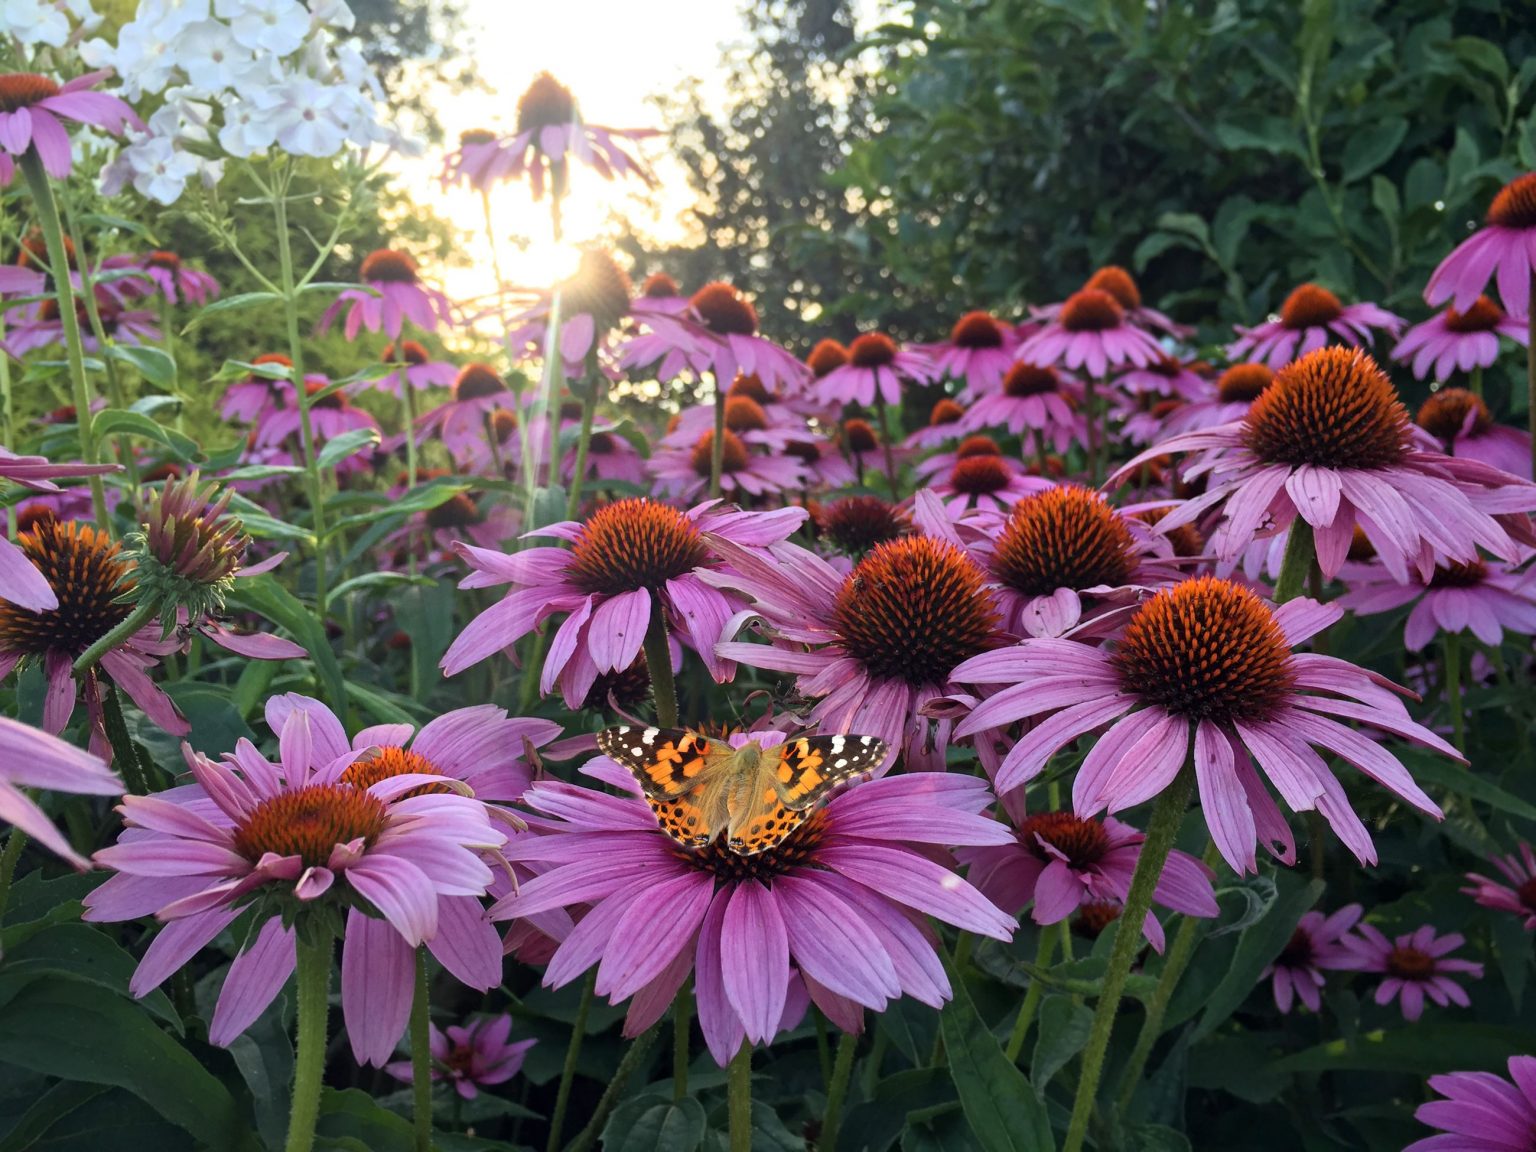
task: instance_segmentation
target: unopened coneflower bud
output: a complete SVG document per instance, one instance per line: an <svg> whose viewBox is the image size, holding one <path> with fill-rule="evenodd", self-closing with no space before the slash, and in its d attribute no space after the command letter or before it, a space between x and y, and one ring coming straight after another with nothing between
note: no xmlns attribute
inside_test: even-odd
<svg viewBox="0 0 1536 1152"><path fill-rule="evenodd" d="M138 532L128 535L124 550L131 561L136 597L140 604L154 604L157 614L168 623L176 619L178 609L184 608L192 621L221 612L227 592L243 562L250 539L240 518L228 512L232 489L220 494L217 481L202 485L196 472L183 479L173 480L150 494Z"/></svg>

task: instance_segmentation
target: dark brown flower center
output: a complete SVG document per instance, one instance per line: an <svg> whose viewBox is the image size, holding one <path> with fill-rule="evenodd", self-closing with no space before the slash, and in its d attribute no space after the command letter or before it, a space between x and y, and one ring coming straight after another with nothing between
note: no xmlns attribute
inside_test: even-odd
<svg viewBox="0 0 1536 1152"><path fill-rule="evenodd" d="M620 708L629 709L647 698L650 693L650 679L647 665L642 654L628 668L615 672L599 673L582 704L582 709L610 710L615 702Z"/></svg>
<svg viewBox="0 0 1536 1152"><path fill-rule="evenodd" d="M1200 531L1192 524L1184 524L1172 529L1166 529L1161 533L1169 542L1175 556L1183 558L1199 557L1204 552L1204 542ZM1155 525L1161 522L1172 509L1164 508L1149 508L1130 514L1134 518L1150 525Z"/></svg>
<svg viewBox="0 0 1536 1152"><path fill-rule="evenodd" d="M519 421L516 413L510 410L498 408L491 413L489 419L489 426L498 443L503 443L517 431Z"/></svg>
<svg viewBox="0 0 1536 1152"><path fill-rule="evenodd" d="M724 434L722 457L722 472L731 474L748 468L749 454L746 445L734 432L727 430ZM700 476L711 476L712 470L714 432L705 432L696 443L691 453L691 466Z"/></svg>
<svg viewBox="0 0 1536 1152"><path fill-rule="evenodd" d="M877 497L867 495L848 497L828 504L819 509L816 519L819 530L838 550L858 556L880 544L908 535L912 529L910 519L898 508Z"/></svg>
<svg viewBox="0 0 1536 1152"><path fill-rule="evenodd" d="M679 859L698 869L712 874L719 883L732 884L756 881L771 885L773 878L814 862L816 853L831 827L831 820L824 809L815 811L777 845L752 855L738 854L727 846L724 833L708 846L692 850L673 844L672 849ZM770 823L768 832L775 831Z"/></svg>
<svg viewBox="0 0 1536 1152"><path fill-rule="evenodd" d="M387 804L351 784L335 783L313 785L275 795L261 802L233 832L233 848L253 864L269 852L281 857L298 856L306 867L326 867L336 846L361 839L368 846L385 830L388 814Z"/></svg>
<svg viewBox="0 0 1536 1152"><path fill-rule="evenodd" d="M1121 915L1122 905L1112 901L1093 901L1081 905L1070 923L1073 934L1092 940L1096 939Z"/></svg>
<svg viewBox="0 0 1536 1152"><path fill-rule="evenodd" d="M601 508L587 521L573 546L569 574L571 581L591 594L614 595L642 588L659 590L666 581L688 572L704 563L708 553L697 528L680 511L644 498L628 498Z"/></svg>
<svg viewBox="0 0 1536 1152"><path fill-rule="evenodd" d="M444 775L429 759L413 751L395 746L378 748L372 757L355 761L343 771L340 781L358 789L365 790L382 781L408 774L416 774L440 776ZM398 799L429 794L446 794L452 791L445 785L427 784L404 794Z"/></svg>
<svg viewBox="0 0 1536 1152"><path fill-rule="evenodd" d="M1487 224L1512 229L1528 229L1536 227L1536 173L1529 173L1516 178L1501 189L1494 199L1487 213Z"/></svg>
<svg viewBox="0 0 1536 1152"><path fill-rule="evenodd" d="M1256 363L1239 363L1228 367L1217 381L1218 400L1223 404L1251 402L1263 394L1273 381L1274 373L1267 365Z"/></svg>
<svg viewBox="0 0 1536 1152"><path fill-rule="evenodd" d="M1001 456L1001 450L995 441L989 437L980 435L967 437L958 445L955 453L958 460L962 460L982 456Z"/></svg>
<svg viewBox="0 0 1536 1152"><path fill-rule="evenodd" d="M417 341L407 340L401 342L398 348L393 342L387 343L381 353L381 360L386 363L403 363L410 366L419 366L427 363L430 357L425 347Z"/></svg>
<svg viewBox="0 0 1536 1152"><path fill-rule="evenodd" d="M1275 962L1276 968L1287 969L1305 969L1312 966L1315 955L1314 941L1310 933L1298 926Z"/></svg>
<svg viewBox="0 0 1536 1152"><path fill-rule="evenodd" d="M1269 720L1284 707L1295 685L1286 640L1269 607L1253 593L1226 580L1202 576L1161 591L1137 610L1127 625L1112 658L1125 690L1177 716L1221 722Z"/></svg>
<svg viewBox="0 0 1536 1152"><path fill-rule="evenodd" d="M1438 564L1430 580L1430 587L1441 588L1461 588L1474 587L1482 583L1487 578L1487 566L1481 559L1469 562L1448 561Z"/></svg>
<svg viewBox="0 0 1536 1152"><path fill-rule="evenodd" d="M563 315L570 316L581 314L591 316L600 334L616 328L628 312L631 289L629 278L608 253L598 249L584 249L581 255L577 272L561 284Z"/></svg>
<svg viewBox="0 0 1536 1152"><path fill-rule="evenodd" d="M488 129L479 128L462 131L459 138L460 147L478 146L493 143L497 138L496 133Z"/></svg>
<svg viewBox="0 0 1536 1152"><path fill-rule="evenodd" d="M380 249L369 253L362 262L360 274L363 280L369 282L400 283L410 284L417 282L417 266L413 258L402 252L390 249Z"/></svg>
<svg viewBox="0 0 1536 1152"><path fill-rule="evenodd" d="M1536 913L1536 876L1520 884L1516 890L1518 896L1523 906Z"/></svg>
<svg viewBox="0 0 1536 1152"><path fill-rule="evenodd" d="M918 686L944 683L955 665L984 650L999 622L993 596L986 588L983 573L959 548L929 537L915 536L887 542L872 550L843 582L832 617L846 649L874 678L901 681Z"/></svg>
<svg viewBox="0 0 1536 1152"><path fill-rule="evenodd" d="M487 364L477 362L465 365L458 373L453 387L454 397L456 401L465 401L495 396L506 392L506 384L496 370Z"/></svg>
<svg viewBox="0 0 1536 1152"><path fill-rule="evenodd" d="M1480 295L1470 308L1463 312L1448 307L1444 315L1444 322L1447 329L1457 333L1473 333L1491 331L1507 316L1501 307L1485 295Z"/></svg>
<svg viewBox="0 0 1536 1152"><path fill-rule="evenodd" d="M974 456L957 460L950 477L950 485L957 492L972 496L988 495L1006 489L1013 477L1013 471L1001 456Z"/></svg>
<svg viewBox="0 0 1536 1152"><path fill-rule="evenodd" d="M157 268L173 272L180 269L182 261L175 252L167 250L154 250L148 254L145 260L146 267Z"/></svg>
<svg viewBox="0 0 1536 1152"><path fill-rule="evenodd" d="M1057 392L1060 386L1060 377L1054 368L1036 365L1021 361L1012 366L1004 380L1004 393L1010 397L1019 398Z"/></svg>
<svg viewBox="0 0 1536 1152"><path fill-rule="evenodd" d="M965 412L964 408L954 400L946 398L936 402L930 412L929 427L937 427L956 423L964 416Z"/></svg>
<svg viewBox="0 0 1536 1152"><path fill-rule="evenodd" d="M745 398L753 401L759 405L765 405L771 402L771 396L757 373L747 374L738 374L728 390L728 396Z"/></svg>
<svg viewBox="0 0 1536 1152"><path fill-rule="evenodd" d="M758 328L758 317L751 303L731 285L721 282L712 282L699 289L691 299L691 304L705 326L718 335L754 335Z"/></svg>
<svg viewBox="0 0 1536 1152"><path fill-rule="evenodd" d="M758 402L746 396L730 396L726 399L724 417L726 428L732 432L739 433L765 430L768 426L767 414Z"/></svg>
<svg viewBox="0 0 1536 1152"><path fill-rule="evenodd" d="M331 384L321 381L308 381L305 386L306 394L312 398L312 406L317 408L340 409L350 408L350 400L343 391L338 389L330 392L324 392Z"/></svg>
<svg viewBox="0 0 1536 1152"><path fill-rule="evenodd" d="M58 95L61 89L57 82L48 77L33 73L13 73L0 76L0 113L12 113L36 104L45 99Z"/></svg>
<svg viewBox="0 0 1536 1152"><path fill-rule="evenodd" d="M853 341L848 350L850 363L863 368L875 368L887 366L893 363L897 354L897 348L894 342L882 333L874 332L861 335Z"/></svg>
<svg viewBox="0 0 1536 1152"><path fill-rule="evenodd" d="M1141 306L1142 300L1139 288L1130 273L1122 267L1110 264L1096 271L1084 285L1084 289L1104 292L1110 295L1126 310L1134 310Z"/></svg>
<svg viewBox="0 0 1536 1152"><path fill-rule="evenodd" d="M819 379L848 362L849 350L838 341L831 339L823 339L814 346L806 362L815 377Z"/></svg>
<svg viewBox="0 0 1536 1152"><path fill-rule="evenodd" d="M1120 517L1098 493L1083 487L1065 486L1028 496L1015 505L997 542L992 563L993 573L1002 583L1026 596L1047 596L1060 588L1081 589L1103 585L1118 586L1126 583L1135 567L1133 555L1134 537Z"/></svg>
<svg viewBox="0 0 1536 1152"><path fill-rule="evenodd" d="M842 425L843 443L848 451L854 453L865 453L873 451L879 446L879 438L872 425L862 419L849 419Z"/></svg>
<svg viewBox="0 0 1536 1152"><path fill-rule="evenodd" d="M1446 387L1438 390L1425 400L1417 414L1417 424L1438 439L1448 443L1463 434L1469 414L1474 414L1470 428L1465 429L1474 435L1486 432L1492 424L1491 412L1483 400L1467 389L1456 387Z"/></svg>
<svg viewBox="0 0 1536 1152"><path fill-rule="evenodd" d="M1043 860L1054 859L1039 845L1041 840L1062 854L1072 868L1079 870L1088 868L1101 861L1109 846L1109 837L1101 821L1090 819L1081 819L1068 812L1044 812L1027 817L1018 827L1016 835L1020 845Z"/></svg>
<svg viewBox="0 0 1536 1152"><path fill-rule="evenodd" d="M649 275L643 280L640 291L640 296L655 298L669 298L681 295L681 288L675 279L663 272L657 272Z"/></svg>
<svg viewBox="0 0 1536 1152"><path fill-rule="evenodd" d="M1337 319L1342 314L1343 306L1335 294L1315 284L1307 283L1296 287L1283 303L1280 314L1282 325L1288 329L1297 330L1325 325Z"/></svg>
<svg viewBox="0 0 1536 1152"><path fill-rule="evenodd" d="M1114 296L1100 289L1084 289L1070 296L1063 305L1059 314L1059 321L1062 327L1071 332L1093 332L1114 329L1120 326L1124 319L1124 308Z"/></svg>
<svg viewBox="0 0 1536 1152"><path fill-rule="evenodd" d="M517 131L521 133L546 127L570 124L576 117L575 99L570 89L560 83L548 72L540 72L517 101Z"/></svg>
<svg viewBox="0 0 1536 1152"><path fill-rule="evenodd" d="M972 311L961 317L952 328L951 342L958 346L968 348L992 348L1001 347L1004 337L1001 325L988 313L981 311Z"/></svg>
<svg viewBox="0 0 1536 1152"><path fill-rule="evenodd" d="M55 611L37 613L0 600L0 652L32 657L58 652L75 658L127 617L131 606L118 600L131 586L121 583L130 566L120 556L120 546L90 525L51 518L37 521L31 530L18 536L18 546L48 582L60 606Z"/></svg>
<svg viewBox="0 0 1536 1152"><path fill-rule="evenodd" d="M439 504L427 510L424 515L427 526L434 530L449 530L466 528L480 523L484 519L474 499L467 493L460 492L455 494Z"/></svg>
<svg viewBox="0 0 1536 1152"><path fill-rule="evenodd" d="M1405 981L1416 982L1428 980L1436 971L1436 958L1421 949L1406 945L1395 945L1386 959L1386 970L1389 975Z"/></svg>
<svg viewBox="0 0 1536 1152"><path fill-rule="evenodd" d="M1398 463L1407 452L1409 416L1389 378L1371 357L1358 349L1337 347L1315 350L1277 372L1269 388L1249 407L1242 435L1245 444L1263 461L1297 466L1306 464L1335 469L1382 469Z"/></svg>

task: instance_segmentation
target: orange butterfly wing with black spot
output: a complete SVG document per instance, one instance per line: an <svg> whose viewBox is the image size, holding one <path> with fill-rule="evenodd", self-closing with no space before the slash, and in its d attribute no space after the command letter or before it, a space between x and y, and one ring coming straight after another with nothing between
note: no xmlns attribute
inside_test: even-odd
<svg viewBox="0 0 1536 1152"><path fill-rule="evenodd" d="M707 779L712 743L695 733L680 729L619 727L604 730L597 735L598 749L631 772L664 832L686 847L701 847L709 843L714 834L709 817L700 803L702 789Z"/></svg>
<svg viewBox="0 0 1536 1152"><path fill-rule="evenodd" d="M885 742L869 736L802 736L765 751L753 803L728 843L732 850L743 855L754 855L777 845L802 824L837 785L878 767L889 750Z"/></svg>

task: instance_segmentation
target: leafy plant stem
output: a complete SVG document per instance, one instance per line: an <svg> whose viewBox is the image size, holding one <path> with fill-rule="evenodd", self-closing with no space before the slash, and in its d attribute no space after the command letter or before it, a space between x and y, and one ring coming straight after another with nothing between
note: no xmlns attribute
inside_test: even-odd
<svg viewBox="0 0 1536 1152"><path fill-rule="evenodd" d="M112 747L116 764L130 793L134 795L147 795L150 791L147 779L138 758L137 751L128 732L116 687L108 685L103 693L103 723L108 741Z"/></svg>

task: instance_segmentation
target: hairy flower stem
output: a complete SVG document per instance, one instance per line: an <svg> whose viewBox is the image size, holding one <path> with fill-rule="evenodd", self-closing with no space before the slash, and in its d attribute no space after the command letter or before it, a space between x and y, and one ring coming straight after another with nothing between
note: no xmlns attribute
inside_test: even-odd
<svg viewBox="0 0 1536 1152"><path fill-rule="evenodd" d="M1153 1047L1162 1031L1162 1024L1173 995L1193 955L1202 923L1200 918L1185 914L1166 956L1153 997L1147 1007L1145 1020L1122 1077L1121 1089L1117 1101L1117 1112L1123 1114L1129 1107ZM1202 858L1207 867L1214 867L1220 858L1213 841L1209 841Z"/></svg>
<svg viewBox="0 0 1536 1152"><path fill-rule="evenodd" d="M858 1038L855 1034L845 1032L839 1037L831 1079L827 1085L827 1100L818 1147L829 1149L835 1148L841 1119L841 1115L850 1080Z"/></svg>
<svg viewBox="0 0 1536 1152"><path fill-rule="evenodd" d="M73 668L75 675L83 675L92 669L106 653L125 642L148 624L155 614L155 605L147 600L136 605L126 618L98 639L76 659Z"/></svg>
<svg viewBox="0 0 1536 1152"><path fill-rule="evenodd" d="M630 1076L638 1069L659 1037L659 1030L653 1026L634 1039L621 1059L586 1125L567 1148L565 1152L585 1152L592 1147L601 1133L609 1115L620 1099Z"/></svg>
<svg viewBox="0 0 1536 1152"><path fill-rule="evenodd" d="M1275 585L1274 599L1276 604L1283 604L1301 595L1315 559L1315 550L1313 530L1299 515L1292 523L1288 535L1280 573Z"/></svg>
<svg viewBox="0 0 1536 1152"><path fill-rule="evenodd" d="M1174 843L1194 782L1193 768L1187 763L1169 786L1157 797L1121 915L1117 919L1115 936L1082 1065L1064 1152L1081 1152L1096 1102L1104 1063L1125 983L1142 941L1142 926L1151 905L1155 887Z"/></svg>
<svg viewBox="0 0 1536 1152"><path fill-rule="evenodd" d="M671 656L663 610L658 600L653 605L651 620L644 643L644 652L652 686L658 726L674 728L678 725L678 707L675 681L673 676Z"/></svg>
<svg viewBox="0 0 1536 1152"><path fill-rule="evenodd" d="M573 1083L586 1028L587 1019L595 996L596 967L585 978L557 1092L554 1110L550 1118L546 1152L557 1152L561 1147L561 1138Z"/></svg>
<svg viewBox="0 0 1536 1152"><path fill-rule="evenodd" d="M327 1042L328 997L332 963L332 940L327 932L319 940L308 940L301 931L297 939L297 1039L291 1109L285 1152L309 1152L313 1144L321 1094Z"/></svg>
<svg viewBox="0 0 1536 1152"><path fill-rule="evenodd" d="M398 372L398 379L401 393L404 416L405 443L407 459L407 491L415 489L418 477L418 451L416 443L416 422L415 401L413 388L408 378L408 366L402 358Z"/></svg>
<svg viewBox="0 0 1536 1152"><path fill-rule="evenodd" d="M579 517L597 400L596 378L590 375L591 393L582 397L581 421L567 506L566 519L574 521Z"/></svg>
<svg viewBox="0 0 1536 1152"><path fill-rule="evenodd" d="M721 496L725 441L725 405L726 393L716 372L713 376L714 384L714 429L711 444L711 467L709 497L714 500Z"/></svg>
<svg viewBox="0 0 1536 1152"><path fill-rule="evenodd" d="M430 994L425 947L417 947L415 959L415 988L409 1021L413 1098L414 1152L431 1152L433 1119L432 1104L430 1013Z"/></svg>
<svg viewBox="0 0 1536 1152"><path fill-rule="evenodd" d="M135 795L148 795L150 791L148 779L127 728L116 687L108 685L103 693L103 724L108 741L113 750L116 765L121 773L129 793Z"/></svg>
<svg viewBox="0 0 1536 1152"><path fill-rule="evenodd" d="M751 1110L752 1106L751 1071L752 1042L744 1040L740 1049L728 1066L728 1123L730 1152L752 1152Z"/></svg>
<svg viewBox="0 0 1536 1152"><path fill-rule="evenodd" d="M1057 925L1048 925L1041 929L1035 961L1036 974L1031 980L1005 1048L1005 1054L1011 1063L1017 1063L1026 1039L1044 995L1044 982L1039 973L1050 966L1054 958L1056 942L1060 933ZM1062 920L1059 925L1061 932L1070 931L1069 920Z"/></svg>
<svg viewBox="0 0 1536 1152"><path fill-rule="evenodd" d="M685 984L674 999L672 1011L673 1023L673 1101L679 1101L687 1096L693 1004L691 985Z"/></svg>
<svg viewBox="0 0 1536 1152"><path fill-rule="evenodd" d="M91 388L84 368L84 352L68 261L58 209L45 171L35 146L29 146L18 162L32 198L48 254L54 291L57 295L72 389L82 461L94 465L99 459L93 424ZM93 517L96 525L110 536L112 528L108 513L104 484L99 474L88 478L92 501Z"/></svg>

